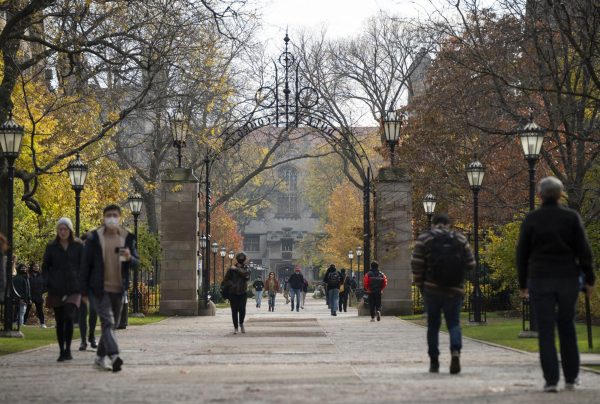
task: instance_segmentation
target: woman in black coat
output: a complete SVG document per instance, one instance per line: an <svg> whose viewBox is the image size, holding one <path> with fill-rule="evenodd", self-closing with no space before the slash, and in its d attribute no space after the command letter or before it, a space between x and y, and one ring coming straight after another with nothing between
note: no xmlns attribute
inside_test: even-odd
<svg viewBox="0 0 600 404"><path fill-rule="evenodd" d="M238 325L242 333L245 333L244 322L246 312L247 296L247 286L251 273L246 264L247 258L244 252L236 254L236 264L227 271L224 280L224 287L226 294L226 298L229 299L230 303L234 328L234 334L238 334Z"/></svg>
<svg viewBox="0 0 600 404"><path fill-rule="evenodd" d="M59 362L72 359L70 348L73 332L74 315L81 302L81 298L79 276L80 266L82 258L83 246L79 240L75 240L73 228L71 220L67 218L61 218L57 224L57 236L55 240L48 244L45 251L42 268L45 286L48 291L46 306L54 310L56 325L56 332L60 351Z"/></svg>

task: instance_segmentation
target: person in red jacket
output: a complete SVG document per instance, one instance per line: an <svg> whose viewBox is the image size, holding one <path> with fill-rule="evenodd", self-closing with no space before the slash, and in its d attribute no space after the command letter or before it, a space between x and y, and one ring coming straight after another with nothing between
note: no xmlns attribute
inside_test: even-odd
<svg viewBox="0 0 600 404"><path fill-rule="evenodd" d="M371 322L375 322L375 316L377 317L377 321L381 321L381 298L383 291L387 285L387 277L383 273L379 271L379 267L378 262L374 261L371 264L370 271L364 276L364 286L365 290L368 295L371 318Z"/></svg>

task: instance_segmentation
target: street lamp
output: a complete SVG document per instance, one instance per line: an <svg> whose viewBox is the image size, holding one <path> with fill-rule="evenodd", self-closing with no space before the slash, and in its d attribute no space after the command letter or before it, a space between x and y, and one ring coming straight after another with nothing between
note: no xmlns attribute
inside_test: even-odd
<svg viewBox="0 0 600 404"><path fill-rule="evenodd" d="M213 241L211 250L213 254L213 297L216 293L216 255L219 251L218 243Z"/></svg>
<svg viewBox="0 0 600 404"><path fill-rule="evenodd" d="M224 279L225 271L225 257L227 253L226 250L225 246L222 246L220 250L220 255L222 259L222 279Z"/></svg>
<svg viewBox="0 0 600 404"><path fill-rule="evenodd" d="M140 194L136 192L128 197L128 202L129 208L133 215L134 219L134 232L136 243L138 242L138 220L141 213L142 208L143 204L143 199ZM134 283L133 296L134 300L132 317L143 317L143 315L140 311L140 298L139 289L138 266L134 267Z"/></svg>
<svg viewBox="0 0 600 404"><path fill-rule="evenodd" d="M545 135L543 129L536 124L533 120L533 116L530 115L528 123L524 126L523 131L520 135L520 139L524 154L524 158L528 162L529 170L529 210L532 211L535 209L535 185L536 164L539 160ZM531 308L529 299L523 299L522 322L523 325L522 330L521 337L537 337L537 323L535 317L535 313ZM529 317L529 330L526 330L526 317Z"/></svg>
<svg viewBox="0 0 600 404"><path fill-rule="evenodd" d="M354 253L351 249L348 253L348 256L350 264L350 270L352 273L353 269L353 265Z"/></svg>
<svg viewBox="0 0 600 404"><path fill-rule="evenodd" d="M361 275L360 270L361 256L363 255L363 251L361 246L359 246L356 248L357 264L357 288L358 286L359 288Z"/></svg>
<svg viewBox="0 0 600 404"><path fill-rule="evenodd" d="M435 211L436 203L437 201L434 195L430 193L428 193L424 198L423 202L423 206L428 220L428 228L431 229L432 225L432 217Z"/></svg>
<svg viewBox="0 0 600 404"><path fill-rule="evenodd" d="M2 156L7 160L8 187L7 226L7 236L8 245L6 265L6 282L4 305L4 334L12 334L12 318L13 320L12 303L13 290L12 279L13 255L14 202L14 182L15 162L19 155L22 142L24 135L24 128L16 123L13 119L12 111L9 111L8 119L0 127L0 148L2 152Z"/></svg>
<svg viewBox="0 0 600 404"><path fill-rule="evenodd" d="M473 303L474 323L482 323L482 300L479 275L480 270L479 266L480 262L479 257L479 240L478 233L479 229L478 216L478 196L481 189L483 180L485 173L485 169L482 163L475 157L474 161L468 164L466 171L467 176L473 195L473 214L474 220L473 231L476 268L474 273L473 292L474 294Z"/></svg>
<svg viewBox="0 0 600 404"><path fill-rule="evenodd" d="M390 163L393 168L395 165L395 158L394 151L399 141L400 133L403 122L404 117L403 113L393 110L386 112L383 118L383 122L384 132L387 144L390 149Z"/></svg>
<svg viewBox="0 0 600 404"><path fill-rule="evenodd" d="M233 250L231 250L228 255L228 257L230 261L230 265L232 268L233 264L233 259L235 258L235 254Z"/></svg>
<svg viewBox="0 0 600 404"><path fill-rule="evenodd" d="M186 142L185 141L187 134L188 125L185 121L185 117L180 103L177 109L174 114L171 120L171 127L173 139L173 144L178 150L178 168L181 168L182 164L182 148L186 146Z"/></svg>
<svg viewBox="0 0 600 404"><path fill-rule="evenodd" d="M85 184L88 173L88 167L81 159L79 153L77 153L76 158L69 163L67 169L72 188L75 192L76 209L75 224L75 236L80 237L80 196Z"/></svg>
<svg viewBox="0 0 600 404"><path fill-rule="evenodd" d="M207 254L207 250L206 252L208 241L208 237L204 234L202 234L200 238L200 243L202 263L202 274L201 274L199 269L198 272L199 278L203 279L202 280L202 289L203 291L207 291L205 284L205 278L204 276L200 277L200 276L207 272L207 268L205 268L206 264L206 257L210 254ZM198 288L198 293L200 296L201 290L200 292L200 288ZM206 297L205 293L203 296Z"/></svg>

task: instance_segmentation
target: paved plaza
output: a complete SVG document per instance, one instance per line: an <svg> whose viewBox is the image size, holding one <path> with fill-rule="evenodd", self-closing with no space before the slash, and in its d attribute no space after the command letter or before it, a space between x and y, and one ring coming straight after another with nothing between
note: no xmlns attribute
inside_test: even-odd
<svg viewBox="0 0 600 404"><path fill-rule="evenodd" d="M370 323L367 319L357 317L354 310L334 318L329 315L323 301L310 301L301 313L290 312L288 307L279 305L275 313L269 313L265 305L259 312L251 299L248 303L247 334L233 335L228 309L219 309L216 317L180 317L141 327L134 327L118 334L125 363L122 373L100 372L91 367L93 352L74 352L73 362L58 364L56 346L0 357L0 403L152 403L245 402L302 403L445 402L493 403L577 403L598 402L600 395L600 375L583 371L581 389L575 392L541 393L542 381L537 356L466 340L463 355L463 373L457 376L448 375L449 354L442 357L440 375L429 375L425 344L425 329L399 319L384 317L380 323ZM441 339L445 347L447 338L444 334Z"/></svg>

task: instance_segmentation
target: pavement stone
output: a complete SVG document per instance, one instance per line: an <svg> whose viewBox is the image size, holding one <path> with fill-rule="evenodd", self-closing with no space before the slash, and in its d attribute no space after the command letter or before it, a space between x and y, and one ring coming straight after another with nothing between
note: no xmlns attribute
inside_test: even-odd
<svg viewBox="0 0 600 404"><path fill-rule="evenodd" d="M91 367L94 351L73 352L74 360L68 363L56 363L57 347L53 346L0 357L0 403L226 403L243 401L249 403L342 403L437 403L442 402L469 403L585 403L600 402L600 375L590 372L581 372L582 386L577 392L541 393L543 381L537 355L496 347L466 339L462 356L463 372L455 377L448 374L449 354L441 357L441 374L427 374L428 363L424 328L393 317L383 317L381 322L370 323L368 318L358 316L354 309L331 318L323 301L309 299L305 309L298 313L289 311L288 306L279 305L275 313L269 313L265 304L259 312L252 299L248 301L247 333L233 336L229 309L218 309L216 317L173 317L159 323L118 331L118 337L125 363L122 373L100 372ZM440 338L442 348L447 345L447 335Z"/></svg>

